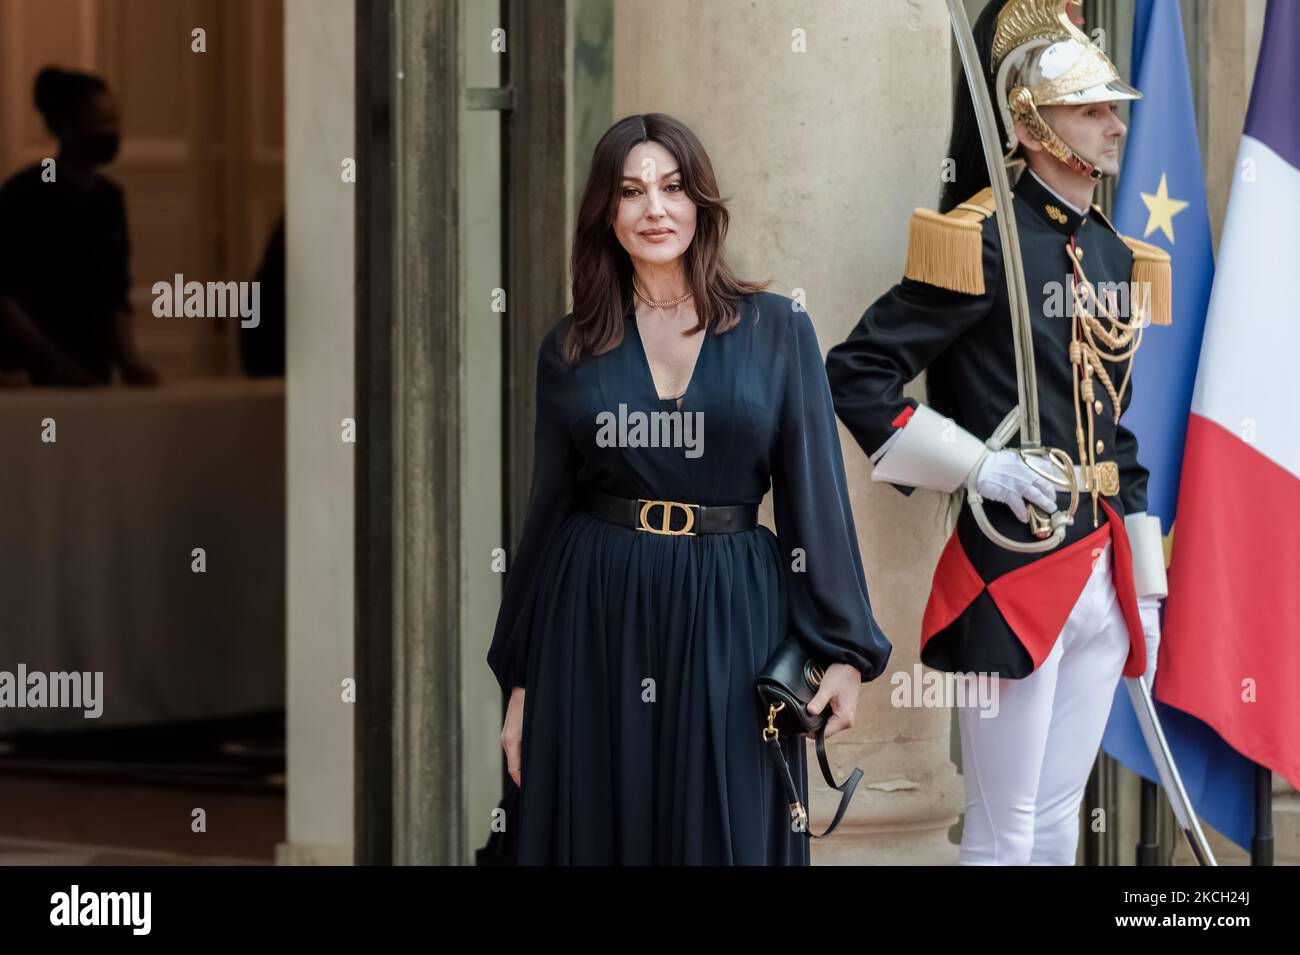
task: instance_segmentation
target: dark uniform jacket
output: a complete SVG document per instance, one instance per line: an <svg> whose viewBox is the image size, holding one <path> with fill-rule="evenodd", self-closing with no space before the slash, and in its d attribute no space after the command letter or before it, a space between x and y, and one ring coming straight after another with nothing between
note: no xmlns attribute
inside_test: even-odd
<svg viewBox="0 0 1300 955"><path fill-rule="evenodd" d="M933 213L916 213L907 276L869 307L846 341L830 350L826 361L836 412L863 450L871 456L894 432L917 402L903 394L904 386L927 369L931 407L985 441L1018 401L1015 355L1001 244L989 189L948 215L980 227L982 270L956 253L946 264L916 265L926 257L915 254L926 230L949 225ZM1141 673L1146 660L1122 515L1146 510L1147 471L1139 464L1137 442L1131 430L1113 420L1113 400L1096 379L1096 403L1080 413L1086 441L1090 414L1096 461L1118 464L1119 492L1100 499L1095 527L1091 496L1081 491L1078 511L1063 543L1045 554L1022 554L1002 548L984 535L965 504L936 571L922 632L922 661L941 670L994 672L1017 678L1034 671L1046 656L1086 580L1086 559L1112 538L1115 578L1132 637L1125 675ZM1124 298L1138 258L1158 261L1163 252L1120 236L1095 207L1082 217L1026 171L1015 186L1014 201L1033 331L1042 445L1061 449L1080 465L1076 429L1074 371L1070 358L1073 266L1066 248L1073 241L1087 279L1102 292L1113 282L1125 318ZM986 514L997 529L1013 539L1030 540L1027 527L1003 504L985 501ZM1121 387L1127 362L1105 364L1115 388ZM1121 399L1121 414L1131 401L1131 387ZM1065 508L1069 495L1063 492L1057 502ZM964 229L973 247L973 225ZM1019 445L1018 433L1006 447Z"/></svg>

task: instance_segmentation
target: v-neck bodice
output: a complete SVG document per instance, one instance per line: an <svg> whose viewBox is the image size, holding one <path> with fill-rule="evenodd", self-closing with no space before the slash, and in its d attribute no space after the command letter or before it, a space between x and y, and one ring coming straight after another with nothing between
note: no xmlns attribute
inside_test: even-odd
<svg viewBox="0 0 1300 955"><path fill-rule="evenodd" d="M790 619L781 626L833 659L854 664L870 679L882 670L890 646L870 612L844 471L839 434L822 356L812 322L803 308L785 296L764 292L744 296L737 324L722 334L706 332L680 407L657 393L631 306L621 342L607 352L569 365L561 350L573 316L566 316L547 336L539 353L534 473L525 530L511 568L490 658L502 686L522 685L532 609L538 590L549 590L547 552L580 537L607 555L626 546L672 579L645 583L656 593L684 593L698 585L692 576L711 566L730 580L761 576L764 588L780 586ZM585 513L585 500L592 490L621 497L713 506L759 504L772 489L777 538L764 526L728 534L673 538L636 532ZM731 562L759 538L770 555L752 566Z"/></svg>
<svg viewBox="0 0 1300 955"><path fill-rule="evenodd" d="M631 305L625 318L626 324L631 326L630 331L625 331L625 339L629 334L635 337L634 345L640 354L650 386L656 397L661 401L673 402L676 409L682 408L697 374L710 338L713 334L711 330L704 330L686 386L678 395L667 397L659 394L657 385L654 380L654 374L636 316L635 306Z"/></svg>

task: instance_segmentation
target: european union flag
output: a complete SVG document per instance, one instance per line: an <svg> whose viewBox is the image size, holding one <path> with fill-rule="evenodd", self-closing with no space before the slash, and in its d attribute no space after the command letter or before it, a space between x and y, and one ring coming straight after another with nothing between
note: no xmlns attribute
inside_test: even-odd
<svg viewBox="0 0 1300 955"><path fill-rule="evenodd" d="M1184 444L1214 269L1203 174L1179 6L1169 0L1138 0L1135 13L1132 78L1144 97L1132 103L1128 141L1118 185L1114 221L1120 232L1160 246L1172 255L1174 322L1159 335L1145 335L1133 365L1133 402L1123 421L1138 437L1139 460L1150 471L1147 512L1160 517L1167 534L1174 532ZM1156 707L1182 779L1198 815L1237 844L1248 850L1253 830L1253 764L1230 747L1205 722L1158 701ZM1116 692L1102 748L1130 769L1155 783L1159 781L1123 685Z"/></svg>

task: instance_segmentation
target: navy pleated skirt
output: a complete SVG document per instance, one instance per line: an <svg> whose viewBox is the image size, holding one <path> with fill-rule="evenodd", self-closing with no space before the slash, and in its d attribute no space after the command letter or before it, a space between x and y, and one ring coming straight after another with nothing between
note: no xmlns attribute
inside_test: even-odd
<svg viewBox="0 0 1300 955"><path fill-rule="evenodd" d="M786 585L775 536L765 527L729 534L672 537L637 531L576 511L560 526L541 568L527 670L518 827L520 864L598 864L809 865L809 836L793 830L778 769L761 738L766 715L754 689L755 678L785 636ZM790 738L783 745L806 806L807 772L803 738Z"/></svg>

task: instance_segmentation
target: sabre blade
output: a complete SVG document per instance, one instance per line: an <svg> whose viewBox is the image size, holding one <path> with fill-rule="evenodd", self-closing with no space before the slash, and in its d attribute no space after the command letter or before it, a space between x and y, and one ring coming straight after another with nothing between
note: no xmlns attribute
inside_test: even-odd
<svg viewBox="0 0 1300 955"><path fill-rule="evenodd" d="M1165 737L1153 702L1145 684L1140 677L1125 677L1125 684L1144 739L1156 768L1162 788L1168 798L1178 824L1199 864L1217 866L1216 860L1188 797Z"/></svg>
<svg viewBox="0 0 1300 955"><path fill-rule="evenodd" d="M1002 246L1015 350L1019 404L1022 410L1020 425L1020 447L1037 449L1041 444L1041 438L1036 373L1025 279L1011 192L997 130L996 116L987 88L974 38L962 0L947 0L955 39L972 99L995 202L996 221Z"/></svg>

